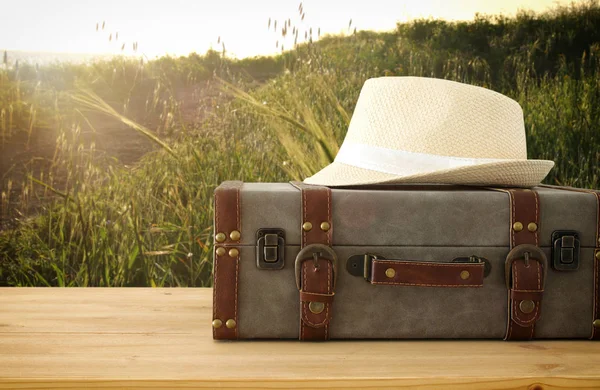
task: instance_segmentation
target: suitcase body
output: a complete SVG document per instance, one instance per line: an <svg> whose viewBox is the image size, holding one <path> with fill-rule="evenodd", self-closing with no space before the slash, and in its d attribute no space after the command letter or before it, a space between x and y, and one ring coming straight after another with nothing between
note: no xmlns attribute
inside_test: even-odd
<svg viewBox="0 0 600 390"><path fill-rule="evenodd" d="M215 190L214 291L213 334L215 339L424 339L469 338L520 340L557 338L586 339L600 338L599 290L600 258L600 195L592 190L546 187L527 189L501 189L431 185L413 186L380 186L345 189L285 183L255 183L225 182Z"/></svg>

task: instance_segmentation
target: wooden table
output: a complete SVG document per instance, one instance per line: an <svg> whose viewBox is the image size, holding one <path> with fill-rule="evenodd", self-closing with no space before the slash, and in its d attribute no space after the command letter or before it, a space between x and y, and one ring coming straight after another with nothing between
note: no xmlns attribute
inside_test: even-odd
<svg viewBox="0 0 600 390"><path fill-rule="evenodd" d="M519 342L485 341L402 341L303 343L294 341L214 342L211 337L212 290L208 289L116 289L0 288L0 388L72 388L89 387L116 388L127 387L174 388L178 387L221 388L385 388L406 387L458 389L475 388L511 389L518 388L543 389L568 387L600 389L600 343L587 341Z"/></svg>

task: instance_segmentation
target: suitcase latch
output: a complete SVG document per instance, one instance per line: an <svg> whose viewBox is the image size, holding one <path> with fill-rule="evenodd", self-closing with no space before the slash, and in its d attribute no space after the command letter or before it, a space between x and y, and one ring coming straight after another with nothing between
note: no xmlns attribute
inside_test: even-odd
<svg viewBox="0 0 600 390"><path fill-rule="evenodd" d="M266 228L257 230L256 259L258 269L281 269L284 267L285 237L284 230L276 228Z"/></svg>
<svg viewBox="0 0 600 390"><path fill-rule="evenodd" d="M554 270L565 271L571 271L579 269L579 263L580 243L578 233L574 231L555 231L552 235L552 262Z"/></svg>

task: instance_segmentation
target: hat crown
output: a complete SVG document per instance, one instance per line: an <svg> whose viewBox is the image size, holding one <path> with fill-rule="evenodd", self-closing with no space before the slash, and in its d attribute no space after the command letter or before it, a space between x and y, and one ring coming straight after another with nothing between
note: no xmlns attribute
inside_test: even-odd
<svg viewBox="0 0 600 390"><path fill-rule="evenodd" d="M344 143L362 144L416 153L468 158L514 159L527 159L526 142L522 109L517 102L496 92L483 88L446 80L416 77L381 77L367 80L361 91Z"/></svg>

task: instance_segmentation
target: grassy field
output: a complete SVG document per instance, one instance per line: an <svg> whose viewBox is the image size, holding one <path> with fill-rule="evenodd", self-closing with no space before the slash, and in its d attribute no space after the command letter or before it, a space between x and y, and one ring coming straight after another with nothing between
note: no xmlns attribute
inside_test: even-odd
<svg viewBox="0 0 600 390"><path fill-rule="evenodd" d="M495 89L517 100L524 108L529 157L557 161L546 183L600 188L600 7L596 1L581 5L557 9L541 15L522 13L515 17L480 17L470 22L451 23L429 19L398 25L395 31L380 33L363 31L347 36L327 36L274 57L233 60L217 52L178 58L164 58L147 63L123 58L83 65L15 66L7 62L0 71L1 213L4 225L0 230L0 286L210 286L212 190L223 180L280 181L303 178L331 162L345 134L361 85L367 78L386 75L440 77Z"/></svg>

